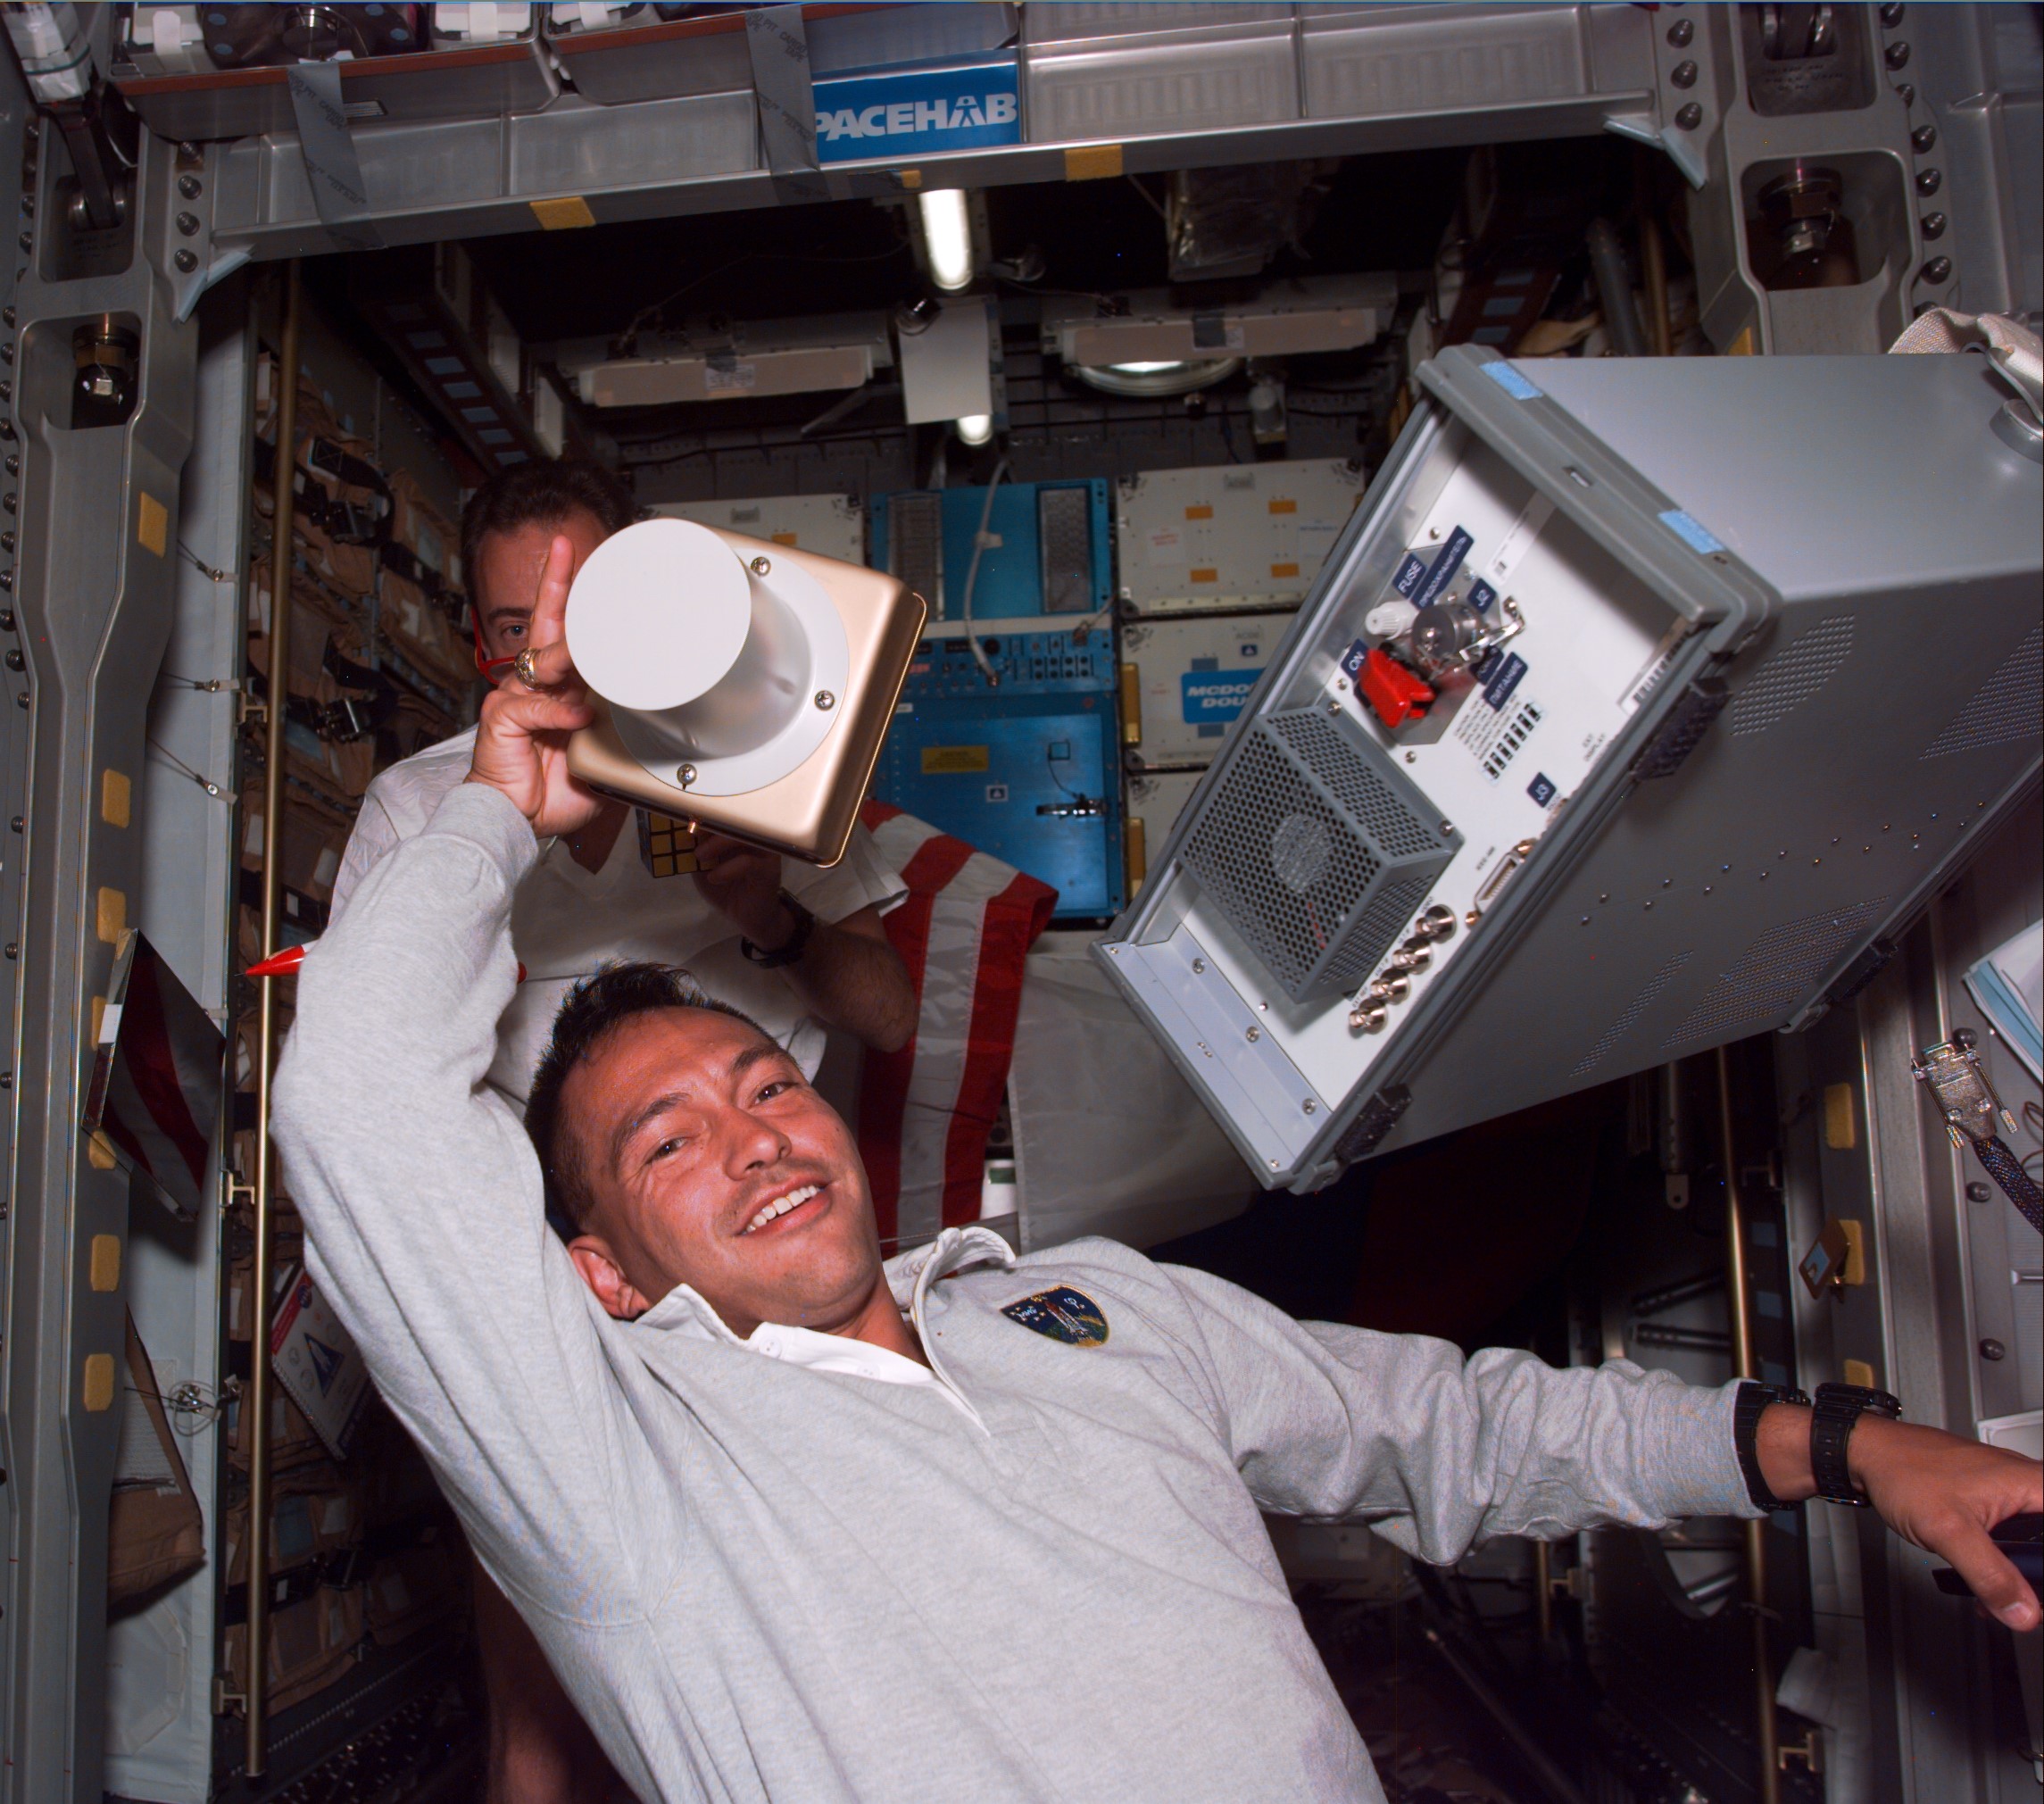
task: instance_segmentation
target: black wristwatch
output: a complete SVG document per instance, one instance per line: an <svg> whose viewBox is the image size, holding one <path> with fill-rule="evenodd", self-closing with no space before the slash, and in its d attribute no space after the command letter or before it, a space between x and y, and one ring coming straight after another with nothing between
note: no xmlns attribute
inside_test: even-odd
<svg viewBox="0 0 2044 1804"><path fill-rule="evenodd" d="M1771 1512L1793 1507L1773 1493L1761 1473L1757 1447L1758 1420L1770 1404L1778 1402L1807 1407L1811 1399L1799 1390L1749 1381L1741 1384L1735 1398L1734 1432L1737 1458L1754 1506Z"/></svg>
<svg viewBox="0 0 2044 1804"><path fill-rule="evenodd" d="M1870 1501L1851 1481L1847 1457L1848 1444L1859 1416L1869 1412L1891 1420L1901 1417L1901 1403L1896 1396L1876 1389L1832 1383L1819 1385L1815 1395L1810 1448L1812 1470L1818 1494L1831 1501L1865 1508Z"/></svg>
<svg viewBox="0 0 2044 1804"><path fill-rule="evenodd" d="M780 969L795 963L802 956L816 926L815 916L786 890L778 892L778 900L795 922L794 930L789 939L780 947L770 951L762 949L747 938L741 939L741 952L748 960L763 969Z"/></svg>

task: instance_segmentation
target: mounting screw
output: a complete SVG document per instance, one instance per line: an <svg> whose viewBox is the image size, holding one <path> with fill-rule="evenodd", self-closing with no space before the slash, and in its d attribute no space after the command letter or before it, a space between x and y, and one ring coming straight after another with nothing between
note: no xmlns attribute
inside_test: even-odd
<svg viewBox="0 0 2044 1804"><path fill-rule="evenodd" d="M0 570L0 591L12 592L15 575L12 569Z"/></svg>
<svg viewBox="0 0 2044 1804"><path fill-rule="evenodd" d="M198 262L196 254L188 247L179 247L173 254L173 262L179 273L188 275L196 269Z"/></svg>
<svg viewBox="0 0 2044 1804"><path fill-rule="evenodd" d="M0 610L0 629L11 632L16 629L16 616L12 609Z"/></svg>
<svg viewBox="0 0 2044 1804"><path fill-rule="evenodd" d="M1685 61L1676 65L1670 72L1669 79L1672 85L1680 89L1687 89L1693 87L1698 79L1699 71L1697 63L1693 61Z"/></svg>
<svg viewBox="0 0 2044 1804"><path fill-rule="evenodd" d="M20 468L20 459L18 453L9 453L0 462L0 466L9 477L18 475ZM5 549L11 552L13 548L13 539L11 532L4 536Z"/></svg>
<svg viewBox="0 0 2044 1804"><path fill-rule="evenodd" d="M1666 32L1666 41L1674 47L1678 49L1686 48L1694 37L1694 27L1692 20L1683 19L1673 24Z"/></svg>
<svg viewBox="0 0 2044 1804"><path fill-rule="evenodd" d="M1304 1115L1310 1116L1316 1112L1317 1105L1314 1100L1309 1098L1302 1101L1301 1109Z"/></svg>
<svg viewBox="0 0 2044 1804"><path fill-rule="evenodd" d="M193 174L186 173L179 178L177 185L179 195L187 200L195 200L202 194L203 185L198 177Z"/></svg>
<svg viewBox="0 0 2044 1804"><path fill-rule="evenodd" d="M1675 113L1674 121L1678 129L1687 131L1693 131L1701 124L1703 117L1703 110L1699 103L1691 101L1682 106Z"/></svg>
<svg viewBox="0 0 2044 1804"><path fill-rule="evenodd" d="M17 309L11 304L0 309L0 323L9 328L14 327L17 320Z"/></svg>
<svg viewBox="0 0 2044 1804"><path fill-rule="evenodd" d="M12 1071L0 1071L0 1091L11 1090L12 1084Z"/></svg>
<svg viewBox="0 0 2044 1804"><path fill-rule="evenodd" d="M1970 1202L1983 1203L1992 1201L1992 1191L1987 1183L1976 1180L1966 1183L1965 1189L1965 1197Z"/></svg>
<svg viewBox="0 0 2044 1804"><path fill-rule="evenodd" d="M15 493L11 492L0 496L0 507L4 507L6 512L12 514L18 511L18 496Z"/></svg>
<svg viewBox="0 0 2044 1804"><path fill-rule="evenodd" d="M680 766L677 776L681 786L685 787L693 784L698 774L695 767L692 763Z"/></svg>
<svg viewBox="0 0 2044 1804"><path fill-rule="evenodd" d="M1910 55L1910 48L1907 42L1899 40L1887 46L1884 54L1885 64L1891 71L1899 71L1907 64Z"/></svg>
<svg viewBox="0 0 2044 1804"><path fill-rule="evenodd" d="M749 569L753 575L763 578L769 574L771 567L769 560L763 555L753 558L750 562Z"/></svg>
<svg viewBox="0 0 2044 1804"><path fill-rule="evenodd" d="M1919 171L1915 179L1915 184L1918 193L1926 198L1935 195L1941 187L1941 172L1934 167Z"/></svg>
<svg viewBox="0 0 2044 1804"><path fill-rule="evenodd" d="M1191 969L1195 975L1202 975L1208 970L1204 960L1197 957L1192 960Z"/></svg>
<svg viewBox="0 0 2044 1804"><path fill-rule="evenodd" d="M827 690L819 690L814 697L814 705L819 710L827 711L835 707L836 699L834 694Z"/></svg>
<svg viewBox="0 0 2044 1804"><path fill-rule="evenodd" d="M1933 124L1925 123L1911 132L1911 143L1913 150L1919 154L1925 154L1932 150L1937 142L1937 132Z"/></svg>
<svg viewBox="0 0 2044 1804"><path fill-rule="evenodd" d="M1252 1025L1246 1030L1245 1038L1248 1043L1254 1043L1259 1041L1261 1036L1260 1028Z"/></svg>
<svg viewBox="0 0 2044 1804"><path fill-rule="evenodd" d="M1942 284L1949 278L1952 273L1952 262L1950 257L1941 254L1926 261L1919 273L1919 279L1933 285Z"/></svg>
<svg viewBox="0 0 2044 1804"><path fill-rule="evenodd" d="M14 361L14 349L12 344L0 344L0 364L12 365Z"/></svg>
<svg viewBox="0 0 2044 1804"><path fill-rule="evenodd" d="M1947 216L1943 212L1934 211L1924 215L1919 223L1922 237L1928 241L1933 241L1942 237L1948 223Z"/></svg>
<svg viewBox="0 0 2044 1804"><path fill-rule="evenodd" d="M10 961L18 958L19 951L18 942L8 942L4 947L4 955Z"/></svg>
<svg viewBox="0 0 2044 1804"><path fill-rule="evenodd" d="M16 694L17 706L23 710L27 710L30 705L29 694L25 691Z"/></svg>
<svg viewBox="0 0 2044 1804"><path fill-rule="evenodd" d="M1980 1357L1988 1361L1998 1361L2006 1358L2007 1351L2005 1344L1998 1339L1987 1336L1979 1343Z"/></svg>
<svg viewBox="0 0 2044 1804"><path fill-rule="evenodd" d="M31 232L25 230L19 235L18 241L22 253L30 253L33 248L33 237Z"/></svg>
<svg viewBox="0 0 2044 1804"><path fill-rule="evenodd" d="M175 224L180 235L187 237L195 235L200 230L201 221L196 215L189 212L181 212L176 216Z"/></svg>
<svg viewBox="0 0 2044 1804"><path fill-rule="evenodd" d="M1906 14L1906 8L1901 0L1888 0L1880 8L1879 18L1883 29L1892 29L1900 25Z"/></svg>
<svg viewBox="0 0 2044 1804"><path fill-rule="evenodd" d="M18 648L10 648L5 654L5 664L9 669L19 672L25 669L25 654Z"/></svg>

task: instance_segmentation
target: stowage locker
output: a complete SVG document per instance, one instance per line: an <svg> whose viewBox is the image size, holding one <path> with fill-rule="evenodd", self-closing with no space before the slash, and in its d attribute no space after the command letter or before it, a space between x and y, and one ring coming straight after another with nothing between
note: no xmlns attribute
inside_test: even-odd
<svg viewBox="0 0 2044 1804"><path fill-rule="evenodd" d="M2009 394L1982 359L1910 356L1512 362L1458 346L1421 369L1419 405L1194 802L1148 861L1156 877L1095 952L1267 1185L1314 1188L1355 1159L1761 1031L1804 1026L1868 980L1912 917L2037 777L2044 473L2003 412Z"/></svg>
<svg viewBox="0 0 2044 1804"><path fill-rule="evenodd" d="M1201 616L1129 622L1121 628L1124 678L1124 740L1127 761L1134 769L1201 767L1213 760L1293 617L1288 614Z"/></svg>
<svg viewBox="0 0 2044 1804"><path fill-rule="evenodd" d="M1118 589L1125 609L1138 615L1296 606L1310 589L1362 489L1360 465L1343 460L1300 460L1140 472L1120 478L1117 493Z"/></svg>

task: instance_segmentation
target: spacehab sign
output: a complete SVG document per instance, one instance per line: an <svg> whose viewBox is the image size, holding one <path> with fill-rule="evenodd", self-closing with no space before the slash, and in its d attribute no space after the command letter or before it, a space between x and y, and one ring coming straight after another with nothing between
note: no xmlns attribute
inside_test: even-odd
<svg viewBox="0 0 2044 1804"><path fill-rule="evenodd" d="M916 70L893 70L815 82L818 157L820 163L918 156L937 152L1018 143L1020 139L1018 71L1013 60Z"/></svg>

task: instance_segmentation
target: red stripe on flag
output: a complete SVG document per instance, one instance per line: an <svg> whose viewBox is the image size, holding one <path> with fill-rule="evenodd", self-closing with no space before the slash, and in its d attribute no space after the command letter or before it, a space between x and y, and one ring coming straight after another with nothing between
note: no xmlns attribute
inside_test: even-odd
<svg viewBox="0 0 2044 1804"><path fill-rule="evenodd" d="M869 1184L880 1236L885 1242L897 1235L903 1117L915 1062L916 1035L905 1046L891 1053L868 1052L861 1085L858 1138ZM936 895L954 879L973 854L971 847L949 835L934 832L903 866L901 875L909 893L902 902L882 918L888 938L905 965L920 1013L930 924Z"/></svg>
<svg viewBox="0 0 2044 1804"><path fill-rule="evenodd" d="M874 831L885 823L902 814L903 811L898 806L868 797L860 806L860 821L869 833Z"/></svg>
<svg viewBox="0 0 2044 1804"><path fill-rule="evenodd" d="M984 912L965 1065L946 1143L942 1220L946 1226L978 1220L982 1207L986 1141L998 1114L1013 1051L1025 954L1049 920L1058 892L1031 877L1018 874L1007 888L987 903Z"/></svg>

